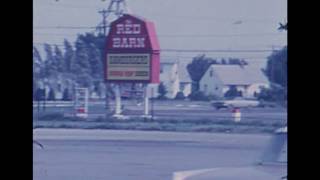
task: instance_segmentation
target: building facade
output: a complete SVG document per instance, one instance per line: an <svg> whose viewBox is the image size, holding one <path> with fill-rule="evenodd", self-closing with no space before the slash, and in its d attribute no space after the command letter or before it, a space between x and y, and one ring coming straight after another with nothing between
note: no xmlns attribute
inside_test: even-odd
<svg viewBox="0 0 320 180"><path fill-rule="evenodd" d="M260 70L247 67L249 66L229 65L217 65L215 64L210 66L200 81L200 91L204 92L205 95L215 96L220 98L224 97L226 92L230 90L230 88L234 87L241 92L241 96L245 98L255 98L256 94L260 93L262 88L269 88L269 83L267 79L264 74Z"/></svg>

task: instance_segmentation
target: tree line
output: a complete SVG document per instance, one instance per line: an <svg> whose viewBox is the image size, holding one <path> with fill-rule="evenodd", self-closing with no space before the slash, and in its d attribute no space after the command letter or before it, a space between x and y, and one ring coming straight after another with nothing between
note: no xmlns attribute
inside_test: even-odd
<svg viewBox="0 0 320 180"><path fill-rule="evenodd" d="M56 45L44 44L43 46L44 54L41 55L37 47L33 47L33 86L35 97L40 95L35 92L44 87L39 87L38 82L42 82L46 80L55 79L59 78L65 80L67 79L75 85L83 87L90 87L103 80L103 61L104 47L105 37L102 35L95 35L90 33L86 33L86 34L78 36L74 44L70 43L68 40L64 40L63 45ZM54 91L53 87L51 91ZM52 96L51 99L55 99Z"/></svg>
<svg viewBox="0 0 320 180"><path fill-rule="evenodd" d="M62 45L56 45L44 44L43 47L44 54L41 55L37 47L33 47L33 86L34 98L43 99L43 87L39 87L38 83L47 80L56 79L59 75L61 79L68 80L77 86L86 87L94 87L93 91L98 91L98 84L103 82L103 61L105 41L105 37L102 35L97 35L90 33L78 35L78 36L74 44L65 39ZM271 90L263 90L260 98L268 100L286 99L287 89L287 47L285 47L279 51L274 51L268 58L266 68L262 70L268 78L272 86ZM193 58L193 61L187 65L187 69L193 82L191 98L196 99L201 99L205 98L199 91L199 82L206 71L213 64L236 64L242 66L249 64L245 60L236 58L223 59L219 60L208 57L204 55L200 55ZM63 99L67 100L71 98L71 89L65 89L62 90L63 94ZM57 90L52 87L47 95L47 99L51 100L55 100L55 91ZM161 84L159 92L163 97L166 92L165 88Z"/></svg>

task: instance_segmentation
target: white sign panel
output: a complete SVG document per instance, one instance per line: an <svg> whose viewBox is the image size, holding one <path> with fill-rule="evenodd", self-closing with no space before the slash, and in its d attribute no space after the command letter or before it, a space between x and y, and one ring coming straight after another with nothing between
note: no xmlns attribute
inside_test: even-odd
<svg viewBox="0 0 320 180"><path fill-rule="evenodd" d="M107 57L107 80L133 80L131 81L138 80L149 80L150 78L150 54L108 54Z"/></svg>

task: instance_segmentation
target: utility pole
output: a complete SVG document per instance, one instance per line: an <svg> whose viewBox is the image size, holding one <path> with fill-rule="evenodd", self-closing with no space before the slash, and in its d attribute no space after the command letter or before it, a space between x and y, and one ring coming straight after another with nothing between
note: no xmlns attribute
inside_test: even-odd
<svg viewBox="0 0 320 180"><path fill-rule="evenodd" d="M105 38L106 41L108 30L109 32L110 23L116 19L122 16L125 12L129 12L129 9L128 11L126 0L111 0L107 8L97 12L102 15L102 22L97 26L96 30L101 34L102 31ZM106 111L106 115L108 116L110 112L110 108L109 93L111 90L111 84L106 82L105 81L106 95L105 99L106 103L105 107ZM103 57L103 61L105 61L106 57L106 52L104 52ZM117 86L116 91L119 91L120 87L118 87ZM115 92L118 94L121 92Z"/></svg>
<svg viewBox="0 0 320 180"><path fill-rule="evenodd" d="M102 26L98 26L97 29L99 32L100 30L99 34L100 32L101 34L101 28L103 32L103 34L106 38L107 33L106 35L107 27L107 21L106 23L107 17L107 10L103 9L103 10L97 12L100 13L102 16L102 23L101 21Z"/></svg>
<svg viewBox="0 0 320 180"><path fill-rule="evenodd" d="M127 6L126 0L111 0L107 8L100 11L99 12L102 16L102 22L97 26L96 30L101 33L101 29L106 37L108 30L109 32L110 23L114 20L120 17L125 13L131 12L130 11Z"/></svg>

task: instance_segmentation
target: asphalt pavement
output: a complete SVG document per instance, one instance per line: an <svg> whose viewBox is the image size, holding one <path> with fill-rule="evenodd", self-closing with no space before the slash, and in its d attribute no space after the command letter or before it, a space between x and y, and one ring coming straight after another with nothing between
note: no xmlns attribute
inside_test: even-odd
<svg viewBox="0 0 320 180"><path fill-rule="evenodd" d="M68 180L72 179L83 180L104 180L108 179L117 180L168 180L172 178L174 172L196 169L202 169L220 167L242 167L250 165L254 163L258 160L270 137L269 135L251 134L224 134L202 133L180 133L172 132L105 130L98 130L34 129L34 138L44 146L44 150L34 144L33 158L34 180Z"/></svg>

